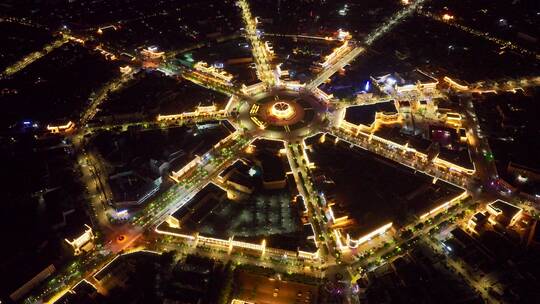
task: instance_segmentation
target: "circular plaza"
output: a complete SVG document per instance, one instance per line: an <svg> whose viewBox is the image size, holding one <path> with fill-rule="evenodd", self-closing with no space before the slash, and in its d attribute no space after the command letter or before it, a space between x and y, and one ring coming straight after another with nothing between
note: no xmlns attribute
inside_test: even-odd
<svg viewBox="0 0 540 304"><path fill-rule="evenodd" d="M252 99L243 101L239 108L238 122L244 130L254 135L273 139L294 140L316 132L323 126L325 120L325 116L328 109L326 100L319 99L309 91L305 90L294 90L278 88L252 95Z"/></svg>

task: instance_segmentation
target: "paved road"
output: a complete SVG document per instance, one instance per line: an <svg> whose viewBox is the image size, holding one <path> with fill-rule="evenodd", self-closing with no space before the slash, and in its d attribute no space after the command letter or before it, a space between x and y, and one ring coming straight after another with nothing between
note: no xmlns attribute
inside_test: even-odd
<svg viewBox="0 0 540 304"><path fill-rule="evenodd" d="M482 298L487 299L489 303L495 304L500 303L497 299L493 298L489 293L486 285L484 280L478 280L473 277L470 272L460 259L459 261L449 258L447 254L442 247L442 244L433 240L427 236L424 236L420 239L424 242L436 252L444 256L444 262L449 268L454 270L457 273L462 276L469 286L482 295Z"/></svg>
<svg viewBox="0 0 540 304"><path fill-rule="evenodd" d="M344 54L343 57L338 60L333 64L319 73L313 80L306 84L306 89L312 90L319 86L328 79L334 74L349 64L359 55L365 51L364 47L356 46L349 52Z"/></svg>

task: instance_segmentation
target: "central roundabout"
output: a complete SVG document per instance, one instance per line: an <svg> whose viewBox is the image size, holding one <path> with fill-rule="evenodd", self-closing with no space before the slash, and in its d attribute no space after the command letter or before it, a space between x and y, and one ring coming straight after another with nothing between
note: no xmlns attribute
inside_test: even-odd
<svg viewBox="0 0 540 304"><path fill-rule="evenodd" d="M277 119L283 120L287 120L294 116L296 112L294 108L294 105L287 101L279 101L275 103L274 103L270 109L270 115L276 118Z"/></svg>
<svg viewBox="0 0 540 304"><path fill-rule="evenodd" d="M306 90L302 88L296 90L279 87L275 87L272 89L254 94L243 100L239 103L237 122L243 130L254 135L274 139L279 139L291 141L320 131L326 123L326 116L329 110L328 105L328 100L315 96L312 91Z"/></svg>
<svg viewBox="0 0 540 304"><path fill-rule="evenodd" d="M277 95L268 98L261 103L256 105L258 109L257 113L253 113L266 123L266 126L290 126L302 121L305 117L306 112L300 101L296 99L282 99Z"/></svg>

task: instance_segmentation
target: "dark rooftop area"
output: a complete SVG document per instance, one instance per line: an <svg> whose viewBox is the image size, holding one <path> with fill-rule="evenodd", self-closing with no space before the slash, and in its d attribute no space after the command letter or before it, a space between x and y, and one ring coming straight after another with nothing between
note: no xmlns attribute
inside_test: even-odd
<svg viewBox="0 0 540 304"><path fill-rule="evenodd" d="M505 202L501 200L496 200L496 201L488 205L491 207L496 210L500 210L505 217L510 218L514 217L517 213L521 211L521 209L509 203Z"/></svg>
<svg viewBox="0 0 540 304"><path fill-rule="evenodd" d="M346 108L345 120L356 125L360 125L371 126L374 121L375 121L376 113L391 114L397 113L397 110L394 101L385 102L367 105L359 106L354 106Z"/></svg>
<svg viewBox="0 0 540 304"><path fill-rule="evenodd" d="M335 144L328 134L325 143L319 143L318 135L308 139L307 144L312 148L308 151L309 159L317 164L315 172L317 185L324 191L328 201L336 204L333 208L336 218L342 215L348 215L354 222L347 230L353 235L357 237L373 230L389 222L403 223L408 213L419 216L437 206L460 194L463 190L441 181L433 184L433 178L392 161L373 154L358 147L351 147L346 143L341 141Z"/></svg>
<svg viewBox="0 0 540 304"><path fill-rule="evenodd" d="M461 149L453 150L442 147L440 147L440 151L438 155L438 158L452 163L460 166L467 169L474 169L474 165L472 161L467 147L462 147Z"/></svg>

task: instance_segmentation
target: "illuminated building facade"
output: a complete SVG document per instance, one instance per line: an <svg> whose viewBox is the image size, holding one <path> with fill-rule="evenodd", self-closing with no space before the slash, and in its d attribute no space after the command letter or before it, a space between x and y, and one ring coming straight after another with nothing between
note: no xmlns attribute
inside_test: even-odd
<svg viewBox="0 0 540 304"><path fill-rule="evenodd" d="M143 59L143 67L149 69L154 69L158 68L162 61L165 55L165 53L158 50L159 49L155 46L150 46L150 47L143 49L140 53Z"/></svg>
<svg viewBox="0 0 540 304"><path fill-rule="evenodd" d="M69 122L63 125L47 125L47 127L46 127L49 132L54 134L63 133L67 133L71 131L75 128L75 124L71 121L69 121Z"/></svg>
<svg viewBox="0 0 540 304"><path fill-rule="evenodd" d="M325 55L325 60L321 63L320 64L323 68L327 68L333 64L347 53L351 51L352 49L350 45L348 40L345 40L343 44L340 46L334 49L332 53L326 56Z"/></svg>
<svg viewBox="0 0 540 304"><path fill-rule="evenodd" d="M85 253L90 252L94 247L94 243L95 237L92 228L86 224L83 226L87 229L79 236L71 240L65 239L65 242L70 245L73 250L73 254L76 256Z"/></svg>
<svg viewBox="0 0 540 304"><path fill-rule="evenodd" d="M487 212L495 218L497 222L504 226L510 227L517 223L517 222L521 217L523 210L522 208L516 206L501 200L497 200L487 205Z"/></svg>
<svg viewBox="0 0 540 304"><path fill-rule="evenodd" d="M214 78L218 81L222 83L227 85L231 84L233 77L232 75L225 71L217 68L213 66L207 66L209 65L205 62L200 61L200 62L195 63L193 67L194 70L208 75Z"/></svg>

